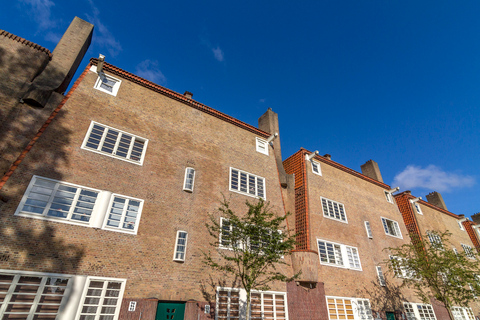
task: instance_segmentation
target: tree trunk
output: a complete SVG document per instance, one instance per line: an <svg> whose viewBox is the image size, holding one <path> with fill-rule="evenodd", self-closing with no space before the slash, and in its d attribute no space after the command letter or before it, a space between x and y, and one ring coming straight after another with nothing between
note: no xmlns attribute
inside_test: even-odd
<svg viewBox="0 0 480 320"><path fill-rule="evenodd" d="M449 314L450 319L453 320L454 320L454 318L451 310L450 307L446 307L447 310Z"/></svg>
<svg viewBox="0 0 480 320"><path fill-rule="evenodd" d="M251 305L250 298L251 292L249 291L247 291L247 299L246 316L246 320L250 320L250 309Z"/></svg>

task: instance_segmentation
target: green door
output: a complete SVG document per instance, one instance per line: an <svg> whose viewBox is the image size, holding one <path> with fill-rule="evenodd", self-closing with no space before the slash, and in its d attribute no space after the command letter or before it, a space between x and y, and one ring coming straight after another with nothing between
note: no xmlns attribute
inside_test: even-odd
<svg viewBox="0 0 480 320"><path fill-rule="evenodd" d="M387 320L395 320L395 314L392 312L386 312L386 316Z"/></svg>
<svg viewBox="0 0 480 320"><path fill-rule="evenodd" d="M155 320L159 320L174 319L183 320L184 318L185 307L185 303L171 303L159 302L158 304L156 316Z"/></svg>

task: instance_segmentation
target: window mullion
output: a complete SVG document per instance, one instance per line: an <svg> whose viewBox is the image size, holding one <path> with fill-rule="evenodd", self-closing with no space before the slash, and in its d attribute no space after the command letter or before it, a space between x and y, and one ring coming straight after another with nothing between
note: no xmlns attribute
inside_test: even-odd
<svg viewBox="0 0 480 320"><path fill-rule="evenodd" d="M51 206L53 202L53 200L57 192L60 185L61 184L57 182L54 188L46 206L43 214L41 215L46 216L47 216L48 212L49 211Z"/></svg>
<svg viewBox="0 0 480 320"><path fill-rule="evenodd" d="M101 314L101 312L105 297L109 281L104 281L102 289L102 292L99 300L98 307L95 317L95 320L97 320L100 318ZM118 302L117 303L118 305Z"/></svg>
<svg viewBox="0 0 480 320"><path fill-rule="evenodd" d="M102 136L98 145L97 150L101 151L102 148L104 144L107 134L110 129L106 127L103 127L104 129ZM92 129L93 131L93 126Z"/></svg>
<svg viewBox="0 0 480 320"><path fill-rule="evenodd" d="M116 156L116 153L120 142L122 138L123 134L122 132L119 132L119 135L117 137L117 141L116 139L115 145L113 149L113 153L112 154Z"/></svg>
<svg viewBox="0 0 480 320"><path fill-rule="evenodd" d="M36 295L32 303L32 305L30 309L29 314L26 320L32 320L35 314L35 309L37 308L40 298L41 300L43 290L48 279L48 277L42 277L42 279L36 293Z"/></svg>
<svg viewBox="0 0 480 320"><path fill-rule="evenodd" d="M134 142L135 144L136 139L133 135L132 138L133 139L131 139L129 148L127 154L126 158L129 159L130 159L132 150L133 150Z"/></svg>
<svg viewBox="0 0 480 320"><path fill-rule="evenodd" d="M4 313L10 301L20 277L19 275L15 275L9 288L7 291L6 296L1 306L0 307L0 317L1 315L3 320Z"/></svg>
<svg viewBox="0 0 480 320"><path fill-rule="evenodd" d="M69 212L66 218L66 219L70 220L72 216L74 210L78 201L79 196L82 189L77 187L77 189L73 201L72 199L72 204L70 208Z"/></svg>
<svg viewBox="0 0 480 320"><path fill-rule="evenodd" d="M119 228L122 229L124 225L127 213L127 209L130 201L130 199L125 199L125 205L122 211L122 216L120 222ZM136 220L135 223L137 222Z"/></svg>

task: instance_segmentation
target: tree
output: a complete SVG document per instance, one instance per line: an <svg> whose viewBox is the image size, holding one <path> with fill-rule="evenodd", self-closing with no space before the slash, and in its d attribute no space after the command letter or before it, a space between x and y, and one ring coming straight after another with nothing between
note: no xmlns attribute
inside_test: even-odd
<svg viewBox="0 0 480 320"><path fill-rule="evenodd" d="M204 263L212 268L232 275L236 277L247 294L246 319L250 319L250 299L252 290L270 290L269 284L274 281L287 282L297 278L299 274L289 277L276 269L281 265L286 265L283 257L289 254L295 245L295 235L289 235L288 231L285 226L285 221L288 215L278 216L272 212L269 204L260 199L255 203L245 202L248 209L246 214L241 216L236 214L230 207L230 203L224 198L218 210L222 216L219 222L215 215L210 215L210 223L205 224L213 240L210 245L215 248L225 248L230 250L217 250L219 256L212 256L210 252L204 252Z"/></svg>
<svg viewBox="0 0 480 320"><path fill-rule="evenodd" d="M478 296L480 296L480 272L478 256L472 248L464 248L464 252L455 251L449 240L451 234L447 232L441 233L431 232L421 238L417 236L411 236L412 242L397 248L387 248L391 254L391 258L387 263L391 271L398 277L402 278L405 285L414 289L416 294L425 303L429 303L429 298L433 297L444 304L452 320L452 306L466 306Z"/></svg>

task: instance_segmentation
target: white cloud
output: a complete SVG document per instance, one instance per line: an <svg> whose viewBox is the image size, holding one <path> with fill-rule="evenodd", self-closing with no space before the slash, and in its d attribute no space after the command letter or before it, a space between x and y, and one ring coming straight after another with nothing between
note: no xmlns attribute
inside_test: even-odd
<svg viewBox="0 0 480 320"><path fill-rule="evenodd" d="M60 40L62 36L62 35L57 33L51 32L49 32L45 34L45 40L55 43L58 43Z"/></svg>
<svg viewBox="0 0 480 320"><path fill-rule="evenodd" d="M264 103L267 101L265 100L267 99L263 98L259 100L260 103Z"/></svg>
<svg viewBox="0 0 480 320"><path fill-rule="evenodd" d="M141 77L151 81L158 84L161 84L166 82L166 78L160 70L158 64L159 66L158 61L152 61L147 59L139 63L136 68L135 74Z"/></svg>
<svg viewBox="0 0 480 320"><path fill-rule="evenodd" d="M428 189L433 191L446 192L450 191L455 188L470 187L475 184L475 180L473 177L456 173L445 172L441 168L434 165L429 165L425 168L413 165L408 165L404 170L395 176L392 185L399 186L403 189L423 188Z"/></svg>
<svg viewBox="0 0 480 320"><path fill-rule="evenodd" d="M222 50L221 50L219 46L216 47L218 48L212 48L212 52L214 53L214 56L216 60L221 62L224 61L224 54Z"/></svg>
<svg viewBox="0 0 480 320"><path fill-rule="evenodd" d="M30 13L34 20L34 21L38 23L38 30L44 30L55 27L56 23L52 20L51 15L51 7L55 6L55 2L48 0L21 0L21 2L31 6L31 11Z"/></svg>
<svg viewBox="0 0 480 320"><path fill-rule="evenodd" d="M101 22L100 17L100 12L98 8L94 4L93 0L88 0L91 6L93 15L87 15L89 22L93 24L95 29L94 29L96 34L93 37L93 42L100 47L105 49L111 57L116 57L122 49L121 45L115 38L108 28Z"/></svg>

